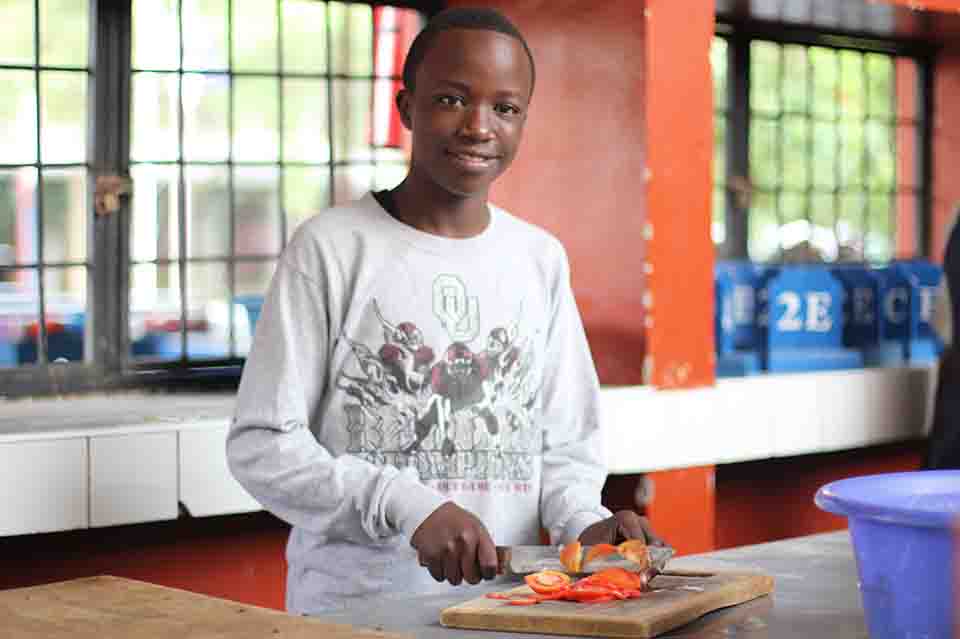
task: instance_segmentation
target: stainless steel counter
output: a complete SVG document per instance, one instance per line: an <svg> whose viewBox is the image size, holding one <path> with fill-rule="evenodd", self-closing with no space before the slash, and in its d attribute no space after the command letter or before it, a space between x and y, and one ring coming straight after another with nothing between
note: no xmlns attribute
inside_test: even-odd
<svg viewBox="0 0 960 639"><path fill-rule="evenodd" d="M777 639L823 637L834 639L866 639L867 633L858 590L856 568L848 533L842 531L677 558L670 565L678 568L743 569L763 572L775 577L775 591L773 595L711 613L662 637L682 637L690 639L769 638ZM414 596L361 602L340 613L324 615L325 619L371 628L407 633L419 639L530 639L544 635L461 630L442 627L438 621L441 609L468 599L463 593L454 595ZM485 590L496 590L504 587L490 585Z"/></svg>

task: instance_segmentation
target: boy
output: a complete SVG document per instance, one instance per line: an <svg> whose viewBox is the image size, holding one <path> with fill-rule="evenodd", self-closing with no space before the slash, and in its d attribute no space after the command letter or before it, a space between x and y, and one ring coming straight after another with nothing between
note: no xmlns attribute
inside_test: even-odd
<svg viewBox="0 0 960 639"><path fill-rule="evenodd" d="M630 510L611 515L599 502L605 476L597 414L597 379L571 290L566 254L556 239L487 202L490 185L509 165L518 148L535 80L533 58L520 32L500 14L488 9L457 9L440 12L414 41L403 71L404 86L396 100L404 125L412 131L412 166L401 185L325 211L304 223L286 248L268 292L243 376L226 452L234 475L266 508L293 525L288 546L287 609L307 615L342 606L349 597L438 589L437 582L474 584L496 576L495 544L535 544L542 522L553 544L614 542L618 537L644 538L646 523Z"/></svg>

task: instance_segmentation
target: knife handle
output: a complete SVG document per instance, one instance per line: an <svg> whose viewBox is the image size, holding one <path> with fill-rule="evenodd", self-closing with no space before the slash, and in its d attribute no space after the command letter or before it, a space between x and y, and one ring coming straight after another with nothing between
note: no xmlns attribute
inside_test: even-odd
<svg viewBox="0 0 960 639"><path fill-rule="evenodd" d="M505 546L496 546L497 562L497 575L509 574L511 572L509 568L512 554L510 548Z"/></svg>

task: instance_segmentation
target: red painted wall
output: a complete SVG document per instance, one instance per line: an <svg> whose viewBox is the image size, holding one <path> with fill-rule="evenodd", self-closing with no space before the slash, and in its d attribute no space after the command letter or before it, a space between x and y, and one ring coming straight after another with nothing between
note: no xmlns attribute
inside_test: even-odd
<svg viewBox="0 0 960 639"><path fill-rule="evenodd" d="M287 525L264 512L246 515L195 519L27 536L0 538L0 589L37 585L69 579L105 574L135 579L280 610L284 608L286 568L284 552L288 531Z"/></svg>
<svg viewBox="0 0 960 639"><path fill-rule="evenodd" d="M923 442L909 442L849 451L721 465L716 467L716 548L727 548L846 528L846 519L820 510L813 501L816 491L824 484L847 477L878 473L914 470L919 468L925 446Z"/></svg>

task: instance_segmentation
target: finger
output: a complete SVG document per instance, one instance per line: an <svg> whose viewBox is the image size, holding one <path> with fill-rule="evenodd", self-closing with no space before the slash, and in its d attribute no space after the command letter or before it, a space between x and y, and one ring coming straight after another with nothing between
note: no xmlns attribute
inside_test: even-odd
<svg viewBox="0 0 960 639"><path fill-rule="evenodd" d="M619 511L616 516L618 524L618 533L627 539L640 539L649 543L647 533L649 529L649 525L645 525L645 519L632 511Z"/></svg>
<svg viewBox="0 0 960 639"><path fill-rule="evenodd" d="M444 573L442 561L432 561L426 560L422 555L418 555L420 565L426 568L434 579L439 582L444 582Z"/></svg>
<svg viewBox="0 0 960 639"><path fill-rule="evenodd" d="M495 544L484 527L477 546L477 558L481 575L485 580L491 580L496 577L498 562Z"/></svg>
<svg viewBox="0 0 960 639"><path fill-rule="evenodd" d="M462 553L454 552L448 552L444 567L446 580L452 585L457 586L462 582L461 557Z"/></svg>
<svg viewBox="0 0 960 639"><path fill-rule="evenodd" d="M460 567L463 580L470 584L477 584L481 580L480 575L480 571L477 554L477 545L466 547L460 557Z"/></svg>

